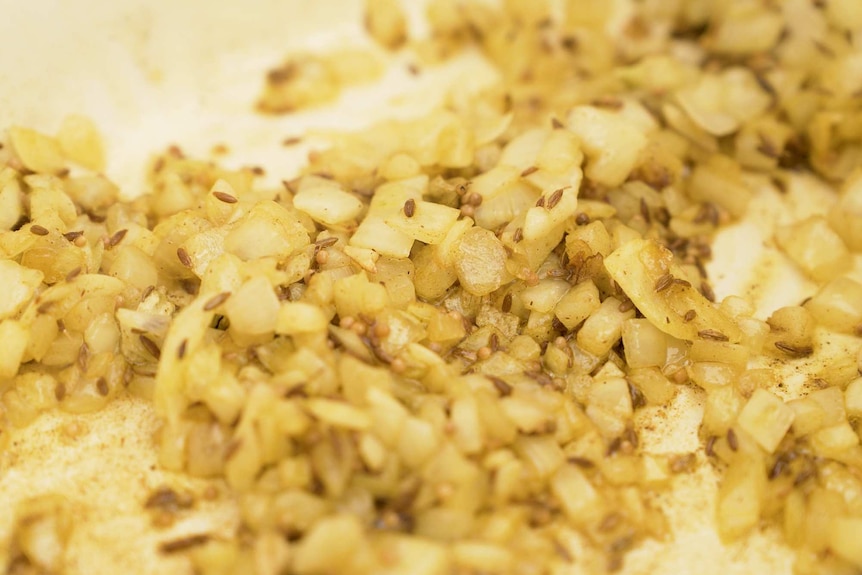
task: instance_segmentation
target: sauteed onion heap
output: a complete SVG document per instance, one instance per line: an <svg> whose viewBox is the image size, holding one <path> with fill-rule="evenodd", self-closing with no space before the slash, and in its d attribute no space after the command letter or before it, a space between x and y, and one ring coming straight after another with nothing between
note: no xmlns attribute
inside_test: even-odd
<svg viewBox="0 0 862 575"><path fill-rule="evenodd" d="M384 122L359 133L332 136L330 148L310 153L307 167L278 190L260 186L255 169L228 170L170 149L153 162L147 195L128 202L102 173L105 157L95 128L86 118L70 117L55 137L13 126L0 157L0 444L47 409L90 412L128 394L151 399L164 424L156 440L161 466L196 476L222 478L239 504L242 523L233 538L198 536L161 548L164 553L187 553L199 573L393 574L613 572L643 540L674 537L656 494L672 488L676 476L709 465L721 474L714 523L725 542L774 525L796 551L799 573L848 573L862 567L862 464L858 418L862 415L862 285L847 274L862 246L862 8L856 0L694 1L583 2L558 11L549 1L506 0L499 8L474 0L439 0L429 6L430 39L411 40L397 2L374 0L367 4L366 28L383 47L413 53L417 73L465 50L478 50L499 69L499 82L479 94L452 93L445 106L417 120ZM775 229L774 243L817 288L813 297L758 320L753 302L733 295L716 302L705 268L717 229L744 216L755 191L765 186L780 195L800 176L832 187L829 212L786 222ZM353 55L295 55L267 75L258 110L282 114L334 100L342 88L381 74L373 52ZM0 558L23 573L58 571L72 521L54 499L22 506L12 548ZM671 404L681 389L695 390L704 407L699 449L688 453L653 453L642 446L640 412ZM792 392L782 381L788 366L804 374L807 384ZM823 363L821 351L837 337L850 351Z"/></svg>

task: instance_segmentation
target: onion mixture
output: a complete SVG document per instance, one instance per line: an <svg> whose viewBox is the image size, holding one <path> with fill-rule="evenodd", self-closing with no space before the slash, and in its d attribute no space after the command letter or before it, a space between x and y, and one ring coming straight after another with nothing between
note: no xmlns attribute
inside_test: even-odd
<svg viewBox="0 0 862 575"><path fill-rule="evenodd" d="M649 540L674 540L663 502L679 477L709 467L720 477L712 522L725 543L771 529L792 549L797 574L857 573L862 567L862 353L862 284L854 271L862 244L862 4L857 0L670 0L553 2L549 0L435 0L428 5L429 38L413 39L397 0L367 0L365 21L374 49L292 54L263 78L257 112L283 115L350 96L349 87L380 78L392 53L408 54L414 75L467 51L477 52L497 69L497 82L478 93L451 92L444 105L417 120L389 120L357 133L330 135L330 147L310 152L306 167L276 190L260 184L260 169L229 170L171 148L153 159L146 195L127 201L104 174L105 153L96 128L86 117L70 116L54 136L10 126L0 158L0 447L46 410L89 413L130 395L151 401L163 423L154 443L163 469L219 480L239 506L238 526L230 536L203 532L163 543L158 553L187 555L195 573L447 575L608 573L628 568L627 556ZM812 296L761 318L747 294L716 294L706 272L716 231L745 217L758 193L791 204L796 185L824 187L826 210L778 221L769 240L813 287ZM0 571L17 574L64 572L64 549L75 522L58 494L21 504L11 545L0 553ZM670 405L684 389L703 406L696 449L678 454L645 448L643 413ZM154 528L193 503L169 490L155 492L143 505L154 514ZM786 384L792 371L803 385Z"/></svg>

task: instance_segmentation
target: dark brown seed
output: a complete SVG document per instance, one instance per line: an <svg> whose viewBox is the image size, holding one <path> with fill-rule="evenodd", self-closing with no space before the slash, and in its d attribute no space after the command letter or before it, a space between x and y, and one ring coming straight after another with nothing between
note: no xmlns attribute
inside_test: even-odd
<svg viewBox="0 0 862 575"><path fill-rule="evenodd" d="M623 437L633 448L637 448L639 444L639 438L635 430L631 427L627 427L623 433Z"/></svg>
<svg viewBox="0 0 862 575"><path fill-rule="evenodd" d="M186 338L180 344L177 349L177 358L181 360L185 357L187 351L188 341Z"/></svg>
<svg viewBox="0 0 862 575"><path fill-rule="evenodd" d="M707 456L711 457L715 455L714 448L715 442L717 438L714 436L710 436L707 440L705 446L705 452Z"/></svg>
<svg viewBox="0 0 862 575"><path fill-rule="evenodd" d="M646 224L651 224L651 218L650 214L649 207L644 198L640 198L640 213Z"/></svg>
<svg viewBox="0 0 862 575"><path fill-rule="evenodd" d="M511 309L512 305L512 293L507 293L503 298L501 306L501 310L505 313L509 313Z"/></svg>
<svg viewBox="0 0 862 575"><path fill-rule="evenodd" d="M805 357L811 355L813 352L813 346L794 346L784 342L778 341L773 344L777 349L793 357Z"/></svg>
<svg viewBox="0 0 862 575"><path fill-rule="evenodd" d="M494 352L499 351L499 338L496 333L492 333L489 338L488 347Z"/></svg>
<svg viewBox="0 0 862 575"><path fill-rule="evenodd" d="M707 300L711 302L715 302L715 296L714 292L709 284L705 282L701 282L701 293Z"/></svg>
<svg viewBox="0 0 862 575"><path fill-rule="evenodd" d="M591 460L581 457L576 456L572 456L567 459L568 462L582 468L592 468L596 466Z"/></svg>
<svg viewBox="0 0 862 575"><path fill-rule="evenodd" d="M535 206L538 207L544 207L545 205L545 201L546 201L544 196L542 196L536 201Z"/></svg>
<svg viewBox="0 0 862 575"><path fill-rule="evenodd" d="M70 242L74 242L77 238L82 237L84 233L83 231L77 230L79 231L74 231L68 232L64 234L63 235L65 239Z"/></svg>
<svg viewBox="0 0 862 575"><path fill-rule="evenodd" d="M706 329L697 332L697 335L702 339L724 342L728 341L729 339L727 336L719 331L711 329Z"/></svg>
<svg viewBox="0 0 862 575"><path fill-rule="evenodd" d="M180 262L183 266L187 268L191 268L193 264L190 256L185 248L181 247L177 249L177 256Z"/></svg>
<svg viewBox="0 0 862 575"><path fill-rule="evenodd" d="M488 376L491 381L501 397L505 397L510 395L512 391L512 386L500 378L493 376Z"/></svg>
<svg viewBox="0 0 862 575"><path fill-rule="evenodd" d="M99 377L96 382L96 388L99 395L103 396L107 396L109 392L109 388L107 382L107 380L103 377Z"/></svg>
<svg viewBox="0 0 862 575"><path fill-rule="evenodd" d="M403 211L406 217L411 218L415 213L416 203L414 199L410 198L405 202L403 207Z"/></svg>
<svg viewBox="0 0 862 575"><path fill-rule="evenodd" d="M580 226L590 223L590 217L585 213L581 212L576 215L575 220L576 224Z"/></svg>
<svg viewBox="0 0 862 575"><path fill-rule="evenodd" d="M145 509L160 509L170 511L192 507L193 501L189 495L181 495L169 487L160 487L152 492L144 504Z"/></svg>
<svg viewBox="0 0 862 575"><path fill-rule="evenodd" d="M770 470L768 476L769 480L773 480L780 476L784 470L786 465L785 461L781 458L777 458Z"/></svg>
<svg viewBox="0 0 862 575"><path fill-rule="evenodd" d="M654 287L655 292L661 292L669 288L674 282L674 278L671 274L667 273L659 277L656 281Z"/></svg>
<svg viewBox="0 0 862 575"><path fill-rule="evenodd" d="M535 166L531 166L523 170L520 175L522 177L526 177L536 172L539 168Z"/></svg>
<svg viewBox="0 0 862 575"><path fill-rule="evenodd" d="M551 119L551 124L553 129L560 129L564 127L564 124L560 120L555 117L554 117L552 118Z"/></svg>
<svg viewBox="0 0 862 575"><path fill-rule="evenodd" d="M231 292L222 292L212 297L204 304L203 309L205 311L210 311L215 309L221 305L231 296Z"/></svg>
<svg viewBox="0 0 862 575"><path fill-rule="evenodd" d="M127 229L121 229L116 232L106 240L105 245L106 249L111 249L119 244L124 238L127 235L128 231Z"/></svg>
<svg viewBox="0 0 862 575"><path fill-rule="evenodd" d="M89 357L89 348L86 343L82 343L79 348L79 352L77 358L77 363L80 369L85 372L87 370Z"/></svg>
<svg viewBox="0 0 862 575"><path fill-rule="evenodd" d="M67 282L71 282L72 281L79 276L82 272L82 268L81 267L77 267L68 272L65 278L66 283Z"/></svg>
<svg viewBox="0 0 862 575"><path fill-rule="evenodd" d="M67 390L65 385L63 382L59 382L55 387L54 394L57 401L61 401L65 398Z"/></svg>
<svg viewBox="0 0 862 575"><path fill-rule="evenodd" d="M518 227L513 234L513 241L514 243L518 243L522 241L523 239L523 229L520 227Z"/></svg>
<svg viewBox="0 0 862 575"><path fill-rule="evenodd" d="M205 544L210 540L210 534L197 534L170 541L162 542L159 546L159 551L165 554L170 554L182 551Z"/></svg>
<svg viewBox="0 0 862 575"><path fill-rule="evenodd" d="M628 388L631 399L632 405L634 409L645 406L647 402L645 397L641 391L630 382L628 382Z"/></svg>
<svg viewBox="0 0 862 575"><path fill-rule="evenodd" d="M685 322L689 322L693 320L697 317L697 312L693 309L689 309L685 314L683 318Z"/></svg>
<svg viewBox="0 0 862 575"><path fill-rule="evenodd" d="M732 451L737 452L739 445L738 438L733 428L729 428L727 431L726 437L728 445Z"/></svg>
<svg viewBox="0 0 862 575"><path fill-rule="evenodd" d="M553 209L561 200L565 188L562 188L555 190L549 198L547 204L547 209Z"/></svg>
<svg viewBox="0 0 862 575"><path fill-rule="evenodd" d="M322 249L330 247L338 242L338 237L330 237L320 239L315 242L315 247Z"/></svg>
<svg viewBox="0 0 862 575"><path fill-rule="evenodd" d="M139 335L139 340L142 345L147 352L156 359L160 359L160 350L156 343L145 335Z"/></svg>
<svg viewBox="0 0 862 575"><path fill-rule="evenodd" d="M218 191L214 191L213 196L218 200L224 203L230 204L234 204L238 202L238 199L234 196L225 192Z"/></svg>
<svg viewBox="0 0 862 575"><path fill-rule="evenodd" d="M624 313L629 311L635 308L635 304L630 300L627 299L621 302L618 307L619 312Z"/></svg>
<svg viewBox="0 0 862 575"><path fill-rule="evenodd" d="M673 284L682 286L683 287L691 287L691 283L689 281L679 278L674 278L673 280Z"/></svg>
<svg viewBox="0 0 862 575"><path fill-rule="evenodd" d="M50 233L48 229L40 225L36 224L30 227L30 232L35 235L41 236L45 236Z"/></svg>

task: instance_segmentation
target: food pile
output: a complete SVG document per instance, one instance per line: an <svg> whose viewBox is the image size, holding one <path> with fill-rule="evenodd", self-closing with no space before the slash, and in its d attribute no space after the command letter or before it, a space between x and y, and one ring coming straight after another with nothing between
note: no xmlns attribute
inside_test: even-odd
<svg viewBox="0 0 862 575"><path fill-rule="evenodd" d="M795 553L798 573L853 573L862 567L862 354L862 284L850 277L862 240L862 8L856 0L646 0L615 8L608 2L438 0L428 6L429 39L413 40L396 0L368 0L365 26L382 47L412 54L414 74L467 50L480 51L499 71L499 82L478 94L452 93L445 106L417 120L384 122L361 132L331 137L331 147L310 153L307 167L278 190L259 185L259 169L228 170L171 148L154 160L147 195L126 202L106 176L97 129L84 118L70 117L55 137L12 126L0 157L0 445L46 409L88 413L129 394L150 399L164 422L156 440L161 466L195 476L223 478L241 513L234 537L197 535L160 550L188 555L197 573L330 574L604 573L625 568L626 554L646 540L674 537L656 494L672 489L676 476L710 465L721 473L714 523L725 542L776 526ZM831 187L828 213L781 223L772 241L817 288L812 297L760 319L745 296L716 297L705 271L716 230L745 216L752 197L765 185L781 196L801 176ZM352 56L297 54L267 75L258 110L284 114L337 99L342 88L381 74L373 52ZM6 564L12 573L57 572L72 522L52 499L23 508ZM639 442L638 411L672 403L681 388L698 389L704 408L697 451L672 454L650 453ZM816 362L822 347L839 338L850 350L825 364ZM787 367L806 376L801 394L783 385ZM170 498L156 492L147 506Z"/></svg>

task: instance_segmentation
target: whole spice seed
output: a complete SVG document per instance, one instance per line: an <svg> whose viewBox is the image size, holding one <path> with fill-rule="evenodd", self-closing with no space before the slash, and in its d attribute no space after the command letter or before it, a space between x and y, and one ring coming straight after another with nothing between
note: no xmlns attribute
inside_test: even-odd
<svg viewBox="0 0 862 575"><path fill-rule="evenodd" d="M190 256L185 248L181 247L177 249L177 256L180 262L183 266L187 268L191 268L193 264Z"/></svg>
<svg viewBox="0 0 862 575"><path fill-rule="evenodd" d="M641 198L639 205L640 213L645 223L650 224L651 220L649 207L644 198Z"/></svg>
<svg viewBox="0 0 862 575"><path fill-rule="evenodd" d="M321 249L333 246L339 241L337 237L332 236L317 240L314 244L316 248Z"/></svg>
<svg viewBox="0 0 862 575"><path fill-rule="evenodd" d="M185 357L187 351L188 341L187 339L184 339L179 345L177 349L177 358L181 360Z"/></svg>
<svg viewBox="0 0 862 575"><path fill-rule="evenodd" d="M222 292L212 297L206 302L203 307L203 311L212 311L220 306L231 296L231 292Z"/></svg>
<svg viewBox="0 0 862 575"><path fill-rule="evenodd" d="M684 318L683 318L685 322L689 322L693 320L697 317L697 312L693 309L691 309L685 312Z"/></svg>
<svg viewBox="0 0 862 575"><path fill-rule="evenodd" d="M555 190L549 198L547 204L547 209L551 210L561 201L565 188L562 188Z"/></svg>
<svg viewBox="0 0 862 575"><path fill-rule="evenodd" d="M512 295L509 291L503 298L501 306L501 310L505 313L510 313L512 306Z"/></svg>
<svg viewBox="0 0 862 575"><path fill-rule="evenodd" d="M65 277L65 282L71 282L80 275L83 271L80 266L69 271Z"/></svg>
<svg viewBox="0 0 862 575"><path fill-rule="evenodd" d="M45 236L49 234L49 230L42 226L37 224L35 224L30 227L30 232L35 235L41 236Z"/></svg>
<svg viewBox="0 0 862 575"><path fill-rule="evenodd" d="M160 359L160 350L156 343L145 335L140 333L139 340L142 345L147 352L156 359Z"/></svg>
<svg viewBox="0 0 862 575"><path fill-rule="evenodd" d="M116 232L108 238L105 242L105 247L109 250L116 246L124 239L128 232L128 229L121 229Z"/></svg>
<svg viewBox="0 0 862 575"><path fill-rule="evenodd" d="M512 386L500 378L493 376L488 376L489 378L500 395L500 396L505 397L510 395L512 391Z"/></svg>
<svg viewBox="0 0 862 575"><path fill-rule="evenodd" d="M416 204L414 199L410 198L405 202L403 207L403 211L406 217L411 218L414 216L415 212Z"/></svg>
<svg viewBox="0 0 862 575"><path fill-rule="evenodd" d="M514 243L518 243L522 241L523 239L523 230L520 226L514 231L512 239Z"/></svg>
<svg viewBox="0 0 862 575"><path fill-rule="evenodd" d="M709 340L724 342L728 341L729 339L726 335L716 330L710 329L706 329L704 330L698 331L697 335L702 339Z"/></svg>
<svg viewBox="0 0 862 575"><path fill-rule="evenodd" d="M170 554L183 551L200 546L208 542L211 537L209 534L197 534L170 541L162 542L159 546L159 550L165 554Z"/></svg>
<svg viewBox="0 0 862 575"><path fill-rule="evenodd" d="M711 457L715 455L714 448L715 443L717 439L716 436L712 435L707 440L705 446L705 452L707 456Z"/></svg>
<svg viewBox="0 0 862 575"><path fill-rule="evenodd" d="M794 346L784 342L778 341L773 344L777 349L793 357L805 357L811 355L813 352L813 346Z"/></svg>
<svg viewBox="0 0 862 575"><path fill-rule="evenodd" d="M737 451L739 447L738 438L733 428L728 428L727 432L726 437L727 442L730 449L735 452Z"/></svg>
<svg viewBox="0 0 862 575"><path fill-rule="evenodd" d="M661 292L669 288L674 282L674 277L670 274L664 274L655 282L654 289L657 292Z"/></svg>
<svg viewBox="0 0 862 575"><path fill-rule="evenodd" d="M80 345L78 354L77 359L77 363L79 367L82 372L86 372L88 366L89 358L89 347L86 342L85 342Z"/></svg>
<svg viewBox="0 0 862 575"><path fill-rule="evenodd" d="M769 480L773 480L779 477L783 472L787 463L781 458L777 458L770 470L768 476Z"/></svg>

